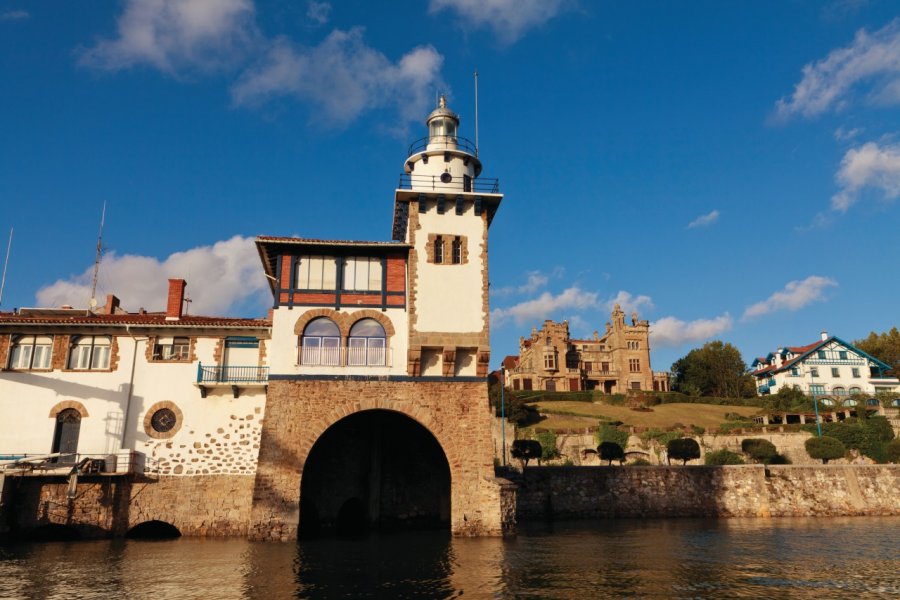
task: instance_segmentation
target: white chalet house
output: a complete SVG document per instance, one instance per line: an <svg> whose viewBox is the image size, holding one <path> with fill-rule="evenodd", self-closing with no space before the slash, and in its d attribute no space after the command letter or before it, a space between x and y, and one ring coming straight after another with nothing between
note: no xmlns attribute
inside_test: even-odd
<svg viewBox="0 0 900 600"><path fill-rule="evenodd" d="M774 394L784 387L796 388L807 394L818 396L823 404L829 405L840 404L851 406L856 402L848 397L859 394L871 396L883 392L900 393L900 382L897 378L884 375L890 366L839 338L822 332L820 340L807 345L782 347L764 357L756 358L751 365L751 373L755 378L759 394Z"/></svg>

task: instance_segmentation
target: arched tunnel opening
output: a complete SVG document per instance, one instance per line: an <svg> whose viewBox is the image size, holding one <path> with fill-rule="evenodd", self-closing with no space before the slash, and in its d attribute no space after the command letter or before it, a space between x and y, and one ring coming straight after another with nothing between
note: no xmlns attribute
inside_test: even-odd
<svg viewBox="0 0 900 600"><path fill-rule="evenodd" d="M179 538L181 534L179 530L172 524L158 520L151 520L139 524L133 527L127 532L125 537L131 539L158 540Z"/></svg>
<svg viewBox="0 0 900 600"><path fill-rule="evenodd" d="M322 535L359 536L371 531L449 528L451 479L449 464L440 444L425 427L405 415L385 410L373 410L353 414L334 424L316 441L307 458L302 475L300 503L300 536L306 538Z"/></svg>

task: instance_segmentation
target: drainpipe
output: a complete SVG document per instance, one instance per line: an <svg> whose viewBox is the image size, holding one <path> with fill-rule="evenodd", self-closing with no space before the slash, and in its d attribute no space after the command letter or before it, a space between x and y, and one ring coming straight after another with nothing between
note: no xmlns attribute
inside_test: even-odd
<svg viewBox="0 0 900 600"><path fill-rule="evenodd" d="M127 450L126 445L127 426L129 419L132 400L136 365L136 359L138 352L138 343L142 341L147 341L149 338L137 338L130 330L130 325L126 325L126 332L132 339L134 343L132 361L128 391L123 420L123 428L120 445L120 450Z"/></svg>

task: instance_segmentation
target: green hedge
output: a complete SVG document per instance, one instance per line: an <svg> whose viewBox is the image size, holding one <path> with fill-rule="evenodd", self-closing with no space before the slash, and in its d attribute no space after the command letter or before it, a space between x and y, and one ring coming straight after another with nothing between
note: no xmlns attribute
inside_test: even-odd
<svg viewBox="0 0 900 600"><path fill-rule="evenodd" d="M719 450L706 453L704 461L706 465L737 465L746 463L740 455L726 449Z"/></svg>

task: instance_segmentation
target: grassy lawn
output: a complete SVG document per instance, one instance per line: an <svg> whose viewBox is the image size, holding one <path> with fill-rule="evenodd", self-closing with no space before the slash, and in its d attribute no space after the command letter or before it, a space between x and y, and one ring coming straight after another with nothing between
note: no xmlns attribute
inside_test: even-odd
<svg viewBox="0 0 900 600"><path fill-rule="evenodd" d="M536 426L550 428L573 428L589 426L582 423L591 418L594 422L590 426L597 426L596 421L601 417L616 421L620 421L629 426L667 428L679 423L686 426L694 425L708 429L714 428L726 421L725 413L735 413L750 417L760 412L760 408L754 407L684 403L663 404L652 407L652 412L634 411L627 407L577 402L555 401L557 402L538 402L533 404L543 416L547 416ZM557 422L578 423L577 425L556 425Z"/></svg>

